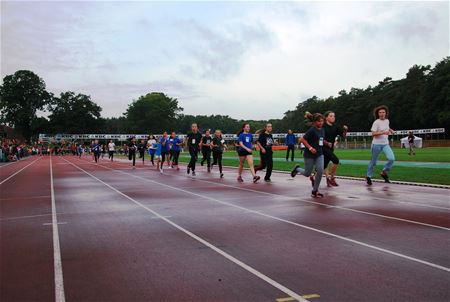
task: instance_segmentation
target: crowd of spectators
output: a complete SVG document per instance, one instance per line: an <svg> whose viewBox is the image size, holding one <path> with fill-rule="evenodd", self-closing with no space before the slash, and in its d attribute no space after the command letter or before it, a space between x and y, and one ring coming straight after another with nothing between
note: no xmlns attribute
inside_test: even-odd
<svg viewBox="0 0 450 302"><path fill-rule="evenodd" d="M31 149L26 145L20 142L19 140L15 139L8 139L4 138L0 140L0 161L3 162L8 162L17 161L31 154Z"/></svg>

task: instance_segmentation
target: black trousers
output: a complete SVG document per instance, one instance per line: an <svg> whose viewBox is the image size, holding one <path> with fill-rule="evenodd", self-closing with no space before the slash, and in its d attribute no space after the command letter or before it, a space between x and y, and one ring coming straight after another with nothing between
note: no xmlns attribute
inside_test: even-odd
<svg viewBox="0 0 450 302"><path fill-rule="evenodd" d="M192 169L192 171L195 171L195 168L198 155L198 149L196 148L189 147L189 153L191 157L190 161L188 165L188 168Z"/></svg>
<svg viewBox="0 0 450 302"><path fill-rule="evenodd" d="M328 147L323 147L324 163L324 168L325 170L328 166L330 162L331 162L337 165L339 164L339 160L337 156L334 153L334 149L326 148Z"/></svg>
<svg viewBox="0 0 450 302"><path fill-rule="evenodd" d="M173 165L178 166L178 162L180 153L180 151L176 151L172 150L170 152L172 160L172 167Z"/></svg>
<svg viewBox="0 0 450 302"><path fill-rule="evenodd" d="M112 161L113 161L114 153L114 151L109 151L109 157L111 160Z"/></svg>
<svg viewBox="0 0 450 302"><path fill-rule="evenodd" d="M142 152L141 150L140 155L139 157L142 158L143 164L145 161L145 152Z"/></svg>
<svg viewBox="0 0 450 302"><path fill-rule="evenodd" d="M266 180L270 179L272 173L273 167L273 153L271 152L266 152L264 155L261 151L260 153L261 159L260 165L259 165L255 167L255 172L256 172L260 170L266 169L266 174L264 179Z"/></svg>
<svg viewBox="0 0 450 302"><path fill-rule="evenodd" d="M203 164L206 160L207 164L208 169L209 168L211 164L211 149L209 148L205 148L201 150L203 151L202 152L203 158L201 162Z"/></svg>
<svg viewBox="0 0 450 302"><path fill-rule="evenodd" d="M222 161L223 151L214 151L214 150L212 151L213 157L213 161L212 165L218 165L220 173L222 173Z"/></svg>
<svg viewBox="0 0 450 302"><path fill-rule="evenodd" d="M94 158L96 163L97 163L100 157L100 153L96 152L94 152Z"/></svg>
<svg viewBox="0 0 450 302"><path fill-rule="evenodd" d="M289 158L290 151L291 153L292 151L291 157L291 161L294 161L294 155L295 145L290 145L286 146L288 147L286 155L286 160L290 159Z"/></svg>
<svg viewBox="0 0 450 302"><path fill-rule="evenodd" d="M130 151L128 156L130 161L131 159L132 161L133 166L135 166L136 156L136 152L134 151Z"/></svg>

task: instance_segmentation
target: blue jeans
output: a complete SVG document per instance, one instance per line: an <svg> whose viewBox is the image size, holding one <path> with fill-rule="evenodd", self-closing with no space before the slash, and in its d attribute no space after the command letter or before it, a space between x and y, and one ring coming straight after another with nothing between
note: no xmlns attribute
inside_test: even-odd
<svg viewBox="0 0 450 302"><path fill-rule="evenodd" d="M296 171L300 174L306 177L309 177L312 173L314 167L315 165L316 170L314 188L313 186L313 191L318 191L324 170L324 157L325 156L321 155L316 158L310 158L304 157L305 169L299 168L298 167Z"/></svg>
<svg viewBox="0 0 450 302"><path fill-rule="evenodd" d="M394 161L395 161L395 157L393 152L389 145L373 144L372 147L372 157L368 167L367 175L368 177L372 177L373 169L375 166L377 162L377 160L381 152L383 152L387 158L387 162L384 167L382 171L389 171L393 165Z"/></svg>

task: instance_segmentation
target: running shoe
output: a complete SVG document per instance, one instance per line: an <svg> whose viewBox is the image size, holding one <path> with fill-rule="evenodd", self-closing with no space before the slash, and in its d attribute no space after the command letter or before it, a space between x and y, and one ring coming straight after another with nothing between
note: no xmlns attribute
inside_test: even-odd
<svg viewBox="0 0 450 302"><path fill-rule="evenodd" d="M315 180L314 175L311 175L309 178L311 182L312 187L314 187L315 183Z"/></svg>
<svg viewBox="0 0 450 302"><path fill-rule="evenodd" d="M241 183L244 182L244 181L241 176L238 176L237 181Z"/></svg>
<svg viewBox="0 0 450 302"><path fill-rule="evenodd" d="M370 177L366 177L367 186L368 184L369 186L372 185L372 181Z"/></svg>
<svg viewBox="0 0 450 302"><path fill-rule="evenodd" d="M196 176L196 175L195 171L192 171L192 176Z"/></svg>
<svg viewBox="0 0 450 302"><path fill-rule="evenodd" d="M181 169L177 166L176 170L179 171Z"/></svg>
<svg viewBox="0 0 450 302"><path fill-rule="evenodd" d="M293 178L298 174L297 170L300 166L299 165L295 165L293 169L291 171L291 177Z"/></svg>
<svg viewBox="0 0 450 302"><path fill-rule="evenodd" d="M209 173L211 172L211 168L208 167L207 170L208 174Z"/></svg>
<svg viewBox="0 0 450 302"><path fill-rule="evenodd" d="M326 179L327 187L333 187L333 185L331 177L327 177Z"/></svg>
<svg viewBox="0 0 450 302"><path fill-rule="evenodd" d="M162 174L163 173L163 169L160 169L160 173Z"/></svg>
<svg viewBox="0 0 450 302"><path fill-rule="evenodd" d="M223 178L224 176L224 174L222 173L220 173L220 178Z"/></svg>
<svg viewBox="0 0 450 302"><path fill-rule="evenodd" d="M254 176L253 179L253 183L257 183L260 179L260 176Z"/></svg>
<svg viewBox="0 0 450 302"><path fill-rule="evenodd" d="M380 176L384 179L385 183L390 183L389 177L387 173L385 172L387 171L382 171L380 174Z"/></svg>
<svg viewBox="0 0 450 302"><path fill-rule="evenodd" d="M266 177L264 180L265 182L270 183L271 181L271 179L269 178L267 179Z"/></svg>
<svg viewBox="0 0 450 302"><path fill-rule="evenodd" d="M312 191L311 196L311 197L316 198L322 198L325 196L317 191Z"/></svg>
<svg viewBox="0 0 450 302"><path fill-rule="evenodd" d="M187 167L187 173L189 176L190 172L190 167Z"/></svg>
<svg viewBox="0 0 450 302"><path fill-rule="evenodd" d="M336 181L335 177L333 177L331 178L332 186L338 187L339 186Z"/></svg>

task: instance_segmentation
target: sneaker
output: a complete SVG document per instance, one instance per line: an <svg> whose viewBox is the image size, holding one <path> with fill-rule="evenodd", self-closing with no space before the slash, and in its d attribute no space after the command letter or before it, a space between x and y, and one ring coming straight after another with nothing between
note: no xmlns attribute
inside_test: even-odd
<svg viewBox="0 0 450 302"><path fill-rule="evenodd" d="M311 196L311 197L316 198L322 198L325 196L317 191L312 191Z"/></svg>
<svg viewBox="0 0 450 302"><path fill-rule="evenodd" d="M370 177L366 177L367 186L368 184L369 186L372 185L372 181Z"/></svg>
<svg viewBox="0 0 450 302"><path fill-rule="evenodd" d="M291 171L291 177L293 178L298 174L297 170L300 166L299 165L295 165L293 169Z"/></svg>
<svg viewBox="0 0 450 302"><path fill-rule="evenodd" d="M390 183L388 174L384 171L383 170L380 174L380 176L384 179L385 183Z"/></svg>
<svg viewBox="0 0 450 302"><path fill-rule="evenodd" d="M266 179L265 177L264 181L268 183L272 182L271 181L270 177L269 179Z"/></svg>
<svg viewBox="0 0 450 302"><path fill-rule="evenodd" d="M196 176L196 175L195 171L192 171L192 176Z"/></svg>
<svg viewBox="0 0 450 302"><path fill-rule="evenodd" d="M335 177L333 177L332 176L331 181L332 186L338 187L339 186L336 181Z"/></svg>
<svg viewBox="0 0 450 302"><path fill-rule="evenodd" d="M187 169L187 173L189 176L190 172L190 167L188 167Z"/></svg>
<svg viewBox="0 0 450 302"><path fill-rule="evenodd" d="M204 161L201 161L201 166L204 166Z"/></svg>
<svg viewBox="0 0 450 302"><path fill-rule="evenodd" d="M220 173L220 178L223 178L224 176L224 174L222 173Z"/></svg>
<svg viewBox="0 0 450 302"><path fill-rule="evenodd" d="M241 183L245 182L244 181L241 176L238 176L237 181Z"/></svg>
<svg viewBox="0 0 450 302"><path fill-rule="evenodd" d="M211 172L211 168L208 167L207 170L208 174L209 173Z"/></svg>
<svg viewBox="0 0 450 302"><path fill-rule="evenodd" d="M253 179L253 183L257 183L260 179L260 176L254 176Z"/></svg>
<svg viewBox="0 0 450 302"><path fill-rule="evenodd" d="M327 187L333 187L333 185L331 177L327 177L326 179Z"/></svg>
<svg viewBox="0 0 450 302"><path fill-rule="evenodd" d="M177 166L176 170L179 171L181 169Z"/></svg>
<svg viewBox="0 0 450 302"><path fill-rule="evenodd" d="M163 169L160 169L160 173L163 173Z"/></svg>
<svg viewBox="0 0 450 302"><path fill-rule="evenodd" d="M311 175L309 178L311 182L312 187L314 187L315 183L315 180L314 175Z"/></svg>

